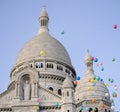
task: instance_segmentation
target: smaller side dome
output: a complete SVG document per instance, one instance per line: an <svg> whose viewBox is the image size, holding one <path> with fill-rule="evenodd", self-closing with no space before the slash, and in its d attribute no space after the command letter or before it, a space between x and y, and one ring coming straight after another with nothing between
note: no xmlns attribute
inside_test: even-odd
<svg viewBox="0 0 120 112"><path fill-rule="evenodd" d="M85 60L86 70L85 74L81 79L78 84L76 88L76 90L75 95L77 101L78 98L80 102L80 100L88 99L86 100L91 100L92 98L99 99L106 99L110 101L110 95L108 89L105 85L103 81L102 82L100 77L95 75L93 69L93 61L91 60L92 56L88 53L90 52L88 50L87 53L85 57ZM108 96L106 97L105 95L107 92Z"/></svg>
<svg viewBox="0 0 120 112"><path fill-rule="evenodd" d="M70 76L67 75L67 76L63 83L62 88L74 88L72 81L70 77Z"/></svg>

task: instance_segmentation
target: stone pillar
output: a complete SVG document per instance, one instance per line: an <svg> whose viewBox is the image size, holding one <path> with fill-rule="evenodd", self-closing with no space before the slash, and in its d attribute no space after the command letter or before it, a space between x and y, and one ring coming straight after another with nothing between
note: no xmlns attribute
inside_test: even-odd
<svg viewBox="0 0 120 112"><path fill-rule="evenodd" d="M32 83L31 86L32 91L31 92L31 97L34 97L34 83Z"/></svg>
<svg viewBox="0 0 120 112"><path fill-rule="evenodd" d="M20 83L18 82L16 82L15 86L16 94L16 98L19 98L20 94L20 89L19 91L20 87Z"/></svg>
<svg viewBox="0 0 120 112"><path fill-rule="evenodd" d="M38 83L35 83L35 97L38 97Z"/></svg>

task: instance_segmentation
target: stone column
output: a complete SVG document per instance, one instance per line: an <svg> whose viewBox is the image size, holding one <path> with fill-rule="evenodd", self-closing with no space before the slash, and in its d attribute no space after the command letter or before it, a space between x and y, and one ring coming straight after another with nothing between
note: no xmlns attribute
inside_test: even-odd
<svg viewBox="0 0 120 112"><path fill-rule="evenodd" d="M38 83L35 83L35 97L38 97Z"/></svg>
<svg viewBox="0 0 120 112"><path fill-rule="evenodd" d="M20 89L20 83L18 81L15 85L16 94L16 98L19 98L20 94L19 87Z"/></svg>
<svg viewBox="0 0 120 112"><path fill-rule="evenodd" d="M31 92L31 97L34 97L34 83L32 83L31 86L32 91Z"/></svg>

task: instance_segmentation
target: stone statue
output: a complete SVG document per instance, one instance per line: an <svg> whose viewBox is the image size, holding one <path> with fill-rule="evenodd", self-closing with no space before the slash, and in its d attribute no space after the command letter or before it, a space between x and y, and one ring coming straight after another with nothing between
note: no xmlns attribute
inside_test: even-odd
<svg viewBox="0 0 120 112"><path fill-rule="evenodd" d="M27 79L24 85L24 100L30 100L31 88L29 83Z"/></svg>

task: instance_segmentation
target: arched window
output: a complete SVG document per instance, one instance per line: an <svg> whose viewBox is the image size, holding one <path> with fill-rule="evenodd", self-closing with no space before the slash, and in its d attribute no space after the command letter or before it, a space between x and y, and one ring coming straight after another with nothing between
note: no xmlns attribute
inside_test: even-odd
<svg viewBox="0 0 120 112"><path fill-rule="evenodd" d="M68 109L67 112L70 112Z"/></svg>
<svg viewBox="0 0 120 112"><path fill-rule="evenodd" d="M37 62L36 64L36 68L43 68L43 63Z"/></svg>
<svg viewBox="0 0 120 112"><path fill-rule="evenodd" d="M110 112L110 110L108 111Z"/></svg>
<svg viewBox="0 0 120 112"><path fill-rule="evenodd" d="M47 68L52 68L52 70L54 66L52 65L54 64L48 63L47 64Z"/></svg>
<svg viewBox="0 0 120 112"><path fill-rule="evenodd" d="M49 87L49 90L53 91L53 88L51 87Z"/></svg>
<svg viewBox="0 0 120 112"><path fill-rule="evenodd" d="M93 112L93 109L91 108L89 108L89 112Z"/></svg>
<svg viewBox="0 0 120 112"><path fill-rule="evenodd" d="M98 112L98 108L96 106L94 109L94 112ZM106 110L105 112L107 112Z"/></svg>
<svg viewBox="0 0 120 112"><path fill-rule="evenodd" d="M32 68L33 66L31 63L30 67Z"/></svg>
<svg viewBox="0 0 120 112"><path fill-rule="evenodd" d="M70 71L67 69L65 69L65 72L69 74L70 74Z"/></svg>
<svg viewBox="0 0 120 112"><path fill-rule="evenodd" d="M61 95L62 95L61 89L58 89L58 94Z"/></svg>
<svg viewBox="0 0 120 112"><path fill-rule="evenodd" d="M63 67L59 65L57 65L57 70L63 71Z"/></svg>
<svg viewBox="0 0 120 112"><path fill-rule="evenodd" d="M107 109L105 109L105 112L107 112Z"/></svg>

